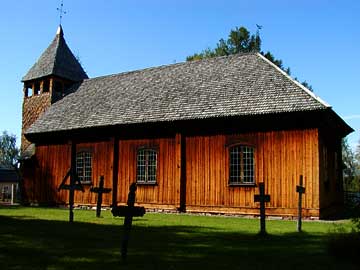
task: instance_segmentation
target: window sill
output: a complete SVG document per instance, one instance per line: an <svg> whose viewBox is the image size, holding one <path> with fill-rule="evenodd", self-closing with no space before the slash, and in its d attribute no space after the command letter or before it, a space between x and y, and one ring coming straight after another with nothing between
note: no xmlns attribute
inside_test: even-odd
<svg viewBox="0 0 360 270"><path fill-rule="evenodd" d="M158 183L156 182L137 182L135 183L139 186L158 186Z"/></svg>
<svg viewBox="0 0 360 270"><path fill-rule="evenodd" d="M92 185L92 182L90 181L81 181L79 182L83 185Z"/></svg>
<svg viewBox="0 0 360 270"><path fill-rule="evenodd" d="M255 187L258 186L254 183L233 183L235 184L229 183L228 186L231 187Z"/></svg>

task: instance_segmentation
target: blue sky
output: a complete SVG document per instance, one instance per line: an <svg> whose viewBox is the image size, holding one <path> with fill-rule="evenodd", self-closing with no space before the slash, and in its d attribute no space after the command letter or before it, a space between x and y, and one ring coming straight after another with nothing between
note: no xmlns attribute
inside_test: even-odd
<svg viewBox="0 0 360 270"><path fill-rule="evenodd" d="M71 0L64 0L64 8L67 12L62 21L65 39L75 55L79 57L84 68L90 77L100 76L132 70L184 61L186 56L215 45L220 38L226 38L230 30L238 26L244 26L254 33L258 24L263 26L261 31L262 49L271 51L276 57L282 59L285 67L289 66L293 77L298 77L300 81L305 80L311 84L316 94L331 105L336 112L348 122L356 131L349 136L349 143L354 147L360 139L360 92L358 80L360 71L360 54L359 50L360 36L360 1L338 0L269 1L243 0L232 1L158 0L147 1L135 0ZM23 96L21 79L54 38L59 22L58 8L60 0L1 1L0 31L0 47L0 131L6 130L15 135L20 141L22 100Z"/></svg>

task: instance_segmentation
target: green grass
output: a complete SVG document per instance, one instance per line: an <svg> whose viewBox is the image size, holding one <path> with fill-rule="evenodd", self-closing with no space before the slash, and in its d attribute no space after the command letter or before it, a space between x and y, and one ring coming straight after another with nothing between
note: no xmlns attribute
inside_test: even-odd
<svg viewBox="0 0 360 270"><path fill-rule="evenodd" d="M357 265L353 262L336 258L328 253L327 243L330 236L336 234L336 228L340 226L349 233L351 224L347 222L334 224L327 222L303 222L303 233L296 233L296 223L292 221L267 221L268 236L264 237L258 236L259 220L230 217L218 217L148 213L142 218L135 218L130 238L127 264L123 263L120 258L123 218L113 218L109 211L102 211L102 218L95 218L95 211L75 210L75 223L68 224L68 210L64 209L48 208L0 207L0 269L87 269L98 269L102 270L115 269L221 269L329 269L358 269Z"/></svg>

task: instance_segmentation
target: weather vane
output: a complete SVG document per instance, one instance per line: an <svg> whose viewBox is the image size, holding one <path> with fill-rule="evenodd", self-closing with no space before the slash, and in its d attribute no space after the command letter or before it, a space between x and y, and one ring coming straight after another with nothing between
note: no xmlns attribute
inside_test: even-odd
<svg viewBox="0 0 360 270"><path fill-rule="evenodd" d="M59 22L60 26L62 22L62 18L65 13L66 15L66 11L63 10L63 0L61 0L60 8L57 8L57 9L59 12Z"/></svg>

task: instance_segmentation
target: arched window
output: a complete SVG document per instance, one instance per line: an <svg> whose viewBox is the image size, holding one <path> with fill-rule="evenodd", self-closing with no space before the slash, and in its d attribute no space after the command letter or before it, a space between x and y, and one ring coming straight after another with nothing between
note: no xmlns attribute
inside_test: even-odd
<svg viewBox="0 0 360 270"><path fill-rule="evenodd" d="M229 185L255 184L254 169L254 147L245 145L236 145L229 148Z"/></svg>
<svg viewBox="0 0 360 270"><path fill-rule="evenodd" d="M81 151L76 154L76 170L79 181L84 184L90 184L92 181L92 153L88 151Z"/></svg>
<svg viewBox="0 0 360 270"><path fill-rule="evenodd" d="M156 182L157 166L157 151L154 149L150 149L144 148L146 149L139 149L137 152L137 183L144 184L155 184Z"/></svg>

